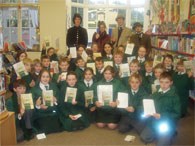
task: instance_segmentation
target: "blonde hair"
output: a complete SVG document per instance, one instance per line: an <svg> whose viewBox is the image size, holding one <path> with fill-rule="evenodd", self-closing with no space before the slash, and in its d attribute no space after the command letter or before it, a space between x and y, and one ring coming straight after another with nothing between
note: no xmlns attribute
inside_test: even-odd
<svg viewBox="0 0 195 146"><path fill-rule="evenodd" d="M140 64L138 60L137 59L133 59L130 64L130 65L133 64L138 64L136 65L140 66Z"/></svg>
<svg viewBox="0 0 195 146"><path fill-rule="evenodd" d="M133 74L129 77L128 83L130 84L130 83L133 78L138 79L139 82L142 83L142 78L140 74L135 73Z"/></svg>
<svg viewBox="0 0 195 146"><path fill-rule="evenodd" d="M33 62L32 61L30 58L24 58L23 61L24 64L31 64L31 66Z"/></svg>
<svg viewBox="0 0 195 146"><path fill-rule="evenodd" d="M118 55L122 56L122 59L124 57L124 53L121 51L118 50L114 51L114 52L113 56Z"/></svg>

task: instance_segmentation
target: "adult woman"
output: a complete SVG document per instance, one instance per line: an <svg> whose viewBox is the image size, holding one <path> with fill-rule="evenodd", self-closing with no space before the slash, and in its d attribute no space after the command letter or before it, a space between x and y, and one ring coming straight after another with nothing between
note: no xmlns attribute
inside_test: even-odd
<svg viewBox="0 0 195 146"><path fill-rule="evenodd" d="M107 33L105 29L106 29L106 25L104 21L99 21L98 24L99 31L94 33L93 37L92 38L92 42L94 42L98 43L98 47L100 52L102 53L103 51L103 46L105 42L110 42L110 37Z"/></svg>

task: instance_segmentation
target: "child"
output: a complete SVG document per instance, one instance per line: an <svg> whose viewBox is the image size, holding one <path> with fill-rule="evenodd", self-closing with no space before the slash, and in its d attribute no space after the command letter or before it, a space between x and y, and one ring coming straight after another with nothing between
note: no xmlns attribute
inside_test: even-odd
<svg viewBox="0 0 195 146"><path fill-rule="evenodd" d="M42 67L41 63L39 59L35 59L34 61L33 59L33 66L32 73L32 77L35 82L36 83L40 82L39 81L38 77L41 71Z"/></svg>
<svg viewBox="0 0 195 146"><path fill-rule="evenodd" d="M27 57L27 53L23 51L19 51L18 53L17 51L16 60L18 62L23 61L23 59Z"/></svg>
<svg viewBox="0 0 195 146"><path fill-rule="evenodd" d="M20 79L14 82L13 87L14 92L11 98L8 99L6 103L6 108L7 106L8 111L12 111L15 112L16 131L16 133L18 142L24 139L29 140L33 138L32 127L31 123L32 115L33 110L26 110L21 108L21 100L20 98L21 94L25 94L26 92L26 84L24 80Z"/></svg>
<svg viewBox="0 0 195 146"><path fill-rule="evenodd" d="M58 61L58 58L56 53L55 48L51 47L47 49L47 54L50 58L51 63L53 61ZM46 47L43 47L41 55L46 55Z"/></svg>
<svg viewBox="0 0 195 146"><path fill-rule="evenodd" d="M123 133L127 132L133 128L135 128L138 133L140 133L143 128L144 124L140 119L141 115L143 112L143 106L142 101L145 97L146 99L148 95L142 87L141 88L142 79L141 75L137 74L132 74L134 75L131 75L128 82L129 82L129 87L130 87L128 91L129 95L128 105L130 105L125 109L121 109L122 113L122 117L119 124L119 132Z"/></svg>
<svg viewBox="0 0 195 146"><path fill-rule="evenodd" d="M144 64L147 58L146 57L147 51L145 47L144 46L140 46L138 50L138 54L137 59L139 61L140 69L140 73L142 74L146 73L145 72Z"/></svg>
<svg viewBox="0 0 195 146"><path fill-rule="evenodd" d="M169 55L164 56L163 63L167 72L170 72L172 75L174 72L174 68L173 63L174 59L173 61L173 56L168 54Z"/></svg>
<svg viewBox="0 0 195 146"><path fill-rule="evenodd" d="M104 48L103 51L104 61L113 61L113 54L112 56L113 52L113 47L111 43L107 42L106 42L103 47Z"/></svg>
<svg viewBox="0 0 195 146"><path fill-rule="evenodd" d="M177 72L174 72L173 75L173 81L174 85L176 88L177 89L181 104L181 116L184 117L186 115L187 111L189 95L189 90L193 90L194 88L194 80L191 72L187 72L187 74L185 71L184 62L185 61L181 60L177 63Z"/></svg>
<svg viewBox="0 0 195 146"><path fill-rule="evenodd" d="M50 57L48 55L45 55L41 56L41 62L43 70L44 69L48 69L46 70L50 71Z"/></svg>
<svg viewBox="0 0 195 146"><path fill-rule="evenodd" d="M96 58L96 56L93 56L93 53L101 53L99 52L98 43L94 42L93 42L91 46L92 54L92 59L95 60Z"/></svg>
<svg viewBox="0 0 195 146"><path fill-rule="evenodd" d="M151 86L155 79L155 77L153 73L153 61L151 60L147 60L147 62L146 60L144 64L145 68L145 72L146 71L143 76L143 83L142 84L145 90L148 94L152 94Z"/></svg>
<svg viewBox="0 0 195 146"><path fill-rule="evenodd" d="M128 63L127 58L133 55L125 54L125 47L123 45L119 45L117 49L119 51L123 52L123 54L124 52L123 63L127 63L127 61Z"/></svg>
<svg viewBox="0 0 195 146"><path fill-rule="evenodd" d="M59 119L59 112L57 106L58 106L59 98L59 93L58 89L55 84L51 83L51 76L48 70L44 69L42 69L39 75L39 77L40 83L35 86L32 90L32 93L36 110L33 116L33 125L37 133L43 133L50 134L48 133L58 132L62 130L62 126ZM43 96L43 92L48 90L53 90L53 106L48 106L44 104L43 99L44 101L42 94Z"/></svg>
<svg viewBox="0 0 195 146"><path fill-rule="evenodd" d="M172 77L170 73L165 72L160 75L160 89L151 96L151 97L154 101L155 109L156 109L156 113L152 115L145 115L148 121L140 136L142 140L146 143L148 143L153 142L156 138L157 140L157 145L161 146L162 145L170 146L174 135L176 131L177 120L178 121L180 117L180 103L178 95L176 93L175 89L172 85L173 82Z"/></svg>
<svg viewBox="0 0 195 146"><path fill-rule="evenodd" d="M91 91L93 94L92 98L93 97L94 99L94 93L96 85L95 84L95 80L93 79L94 75L93 70L90 68L86 68L84 71L84 81L79 82L78 87L79 85L79 89L81 89L81 92L83 96L84 94L85 102L85 113L87 117L90 122L94 122L95 118L95 106L93 102L93 100L88 103L85 101L87 101L86 97L90 95L85 95L88 93L85 91Z"/></svg>
<svg viewBox="0 0 195 146"><path fill-rule="evenodd" d="M77 78L75 73L71 71L67 74L66 82L68 82L61 87L60 96L60 105L61 113L60 119L63 125L64 129L68 131L72 131L81 130L89 126L89 123L86 117L85 116L84 111L85 103L84 98L80 90L80 88L78 88L77 82ZM68 88L73 89L77 89L76 93L76 97L75 101L71 99L72 101L73 102L68 101L69 99L65 102L66 99L64 98L69 98L70 95L71 95L74 93L68 93L67 90ZM65 96L68 95L69 95L68 97ZM80 115L79 117L77 116Z"/></svg>
<svg viewBox="0 0 195 146"><path fill-rule="evenodd" d="M100 81L103 77L104 65L104 61L103 57L97 57L95 61L96 71L96 77L95 75L96 81Z"/></svg>
<svg viewBox="0 0 195 146"><path fill-rule="evenodd" d="M109 129L115 129L118 125L119 120L120 122L120 118L121 116L119 111L116 107L117 105L116 101L118 92L125 90L120 81L114 78L115 76L115 72L113 67L108 65L104 70L104 79L103 79L97 83L97 86L95 94L96 107L97 107L96 123L97 127L104 128L102 127L108 126ZM100 101L98 101L98 96L97 89L99 85L112 85L112 92L113 101L109 102L109 105L104 105L104 107Z"/></svg>
<svg viewBox="0 0 195 146"><path fill-rule="evenodd" d="M85 68L85 64L86 64L82 57L80 56L79 55L76 59L76 64L77 68L76 68L75 72L77 76L78 81L82 81L83 79L83 73Z"/></svg>
<svg viewBox="0 0 195 146"><path fill-rule="evenodd" d="M69 63L68 58L62 58L59 60L59 64L60 72L53 75L53 82L57 84L59 88L61 85L61 83L62 85L64 81L65 83L66 78L64 77L64 73L67 74L69 69L70 64Z"/></svg>
<svg viewBox="0 0 195 146"><path fill-rule="evenodd" d="M31 72L32 60L30 58L26 58L22 60L24 61L23 62L26 69L28 73L28 75L22 77L22 78L26 83L27 87L26 85L26 91L29 92L31 88L35 86L35 80L34 82L33 77Z"/></svg>
<svg viewBox="0 0 195 146"><path fill-rule="evenodd" d="M120 51L115 51L113 57L114 55L114 66L115 74L115 78L119 78L120 64L122 64L124 55L124 53Z"/></svg>

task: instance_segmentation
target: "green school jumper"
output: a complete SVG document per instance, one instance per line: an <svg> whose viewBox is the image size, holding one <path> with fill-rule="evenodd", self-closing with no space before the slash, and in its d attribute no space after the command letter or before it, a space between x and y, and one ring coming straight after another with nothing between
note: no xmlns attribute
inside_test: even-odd
<svg viewBox="0 0 195 146"><path fill-rule="evenodd" d="M77 78L78 81L82 81L84 78L83 74L84 70L83 71L80 67L76 67L75 74L76 72Z"/></svg>
<svg viewBox="0 0 195 146"><path fill-rule="evenodd" d="M180 110L181 106L179 98L177 94L176 93L175 88L173 85L168 92L164 93L155 92L151 97L154 101L156 112L157 113L159 113L161 115L159 120L155 120L153 117L151 122L149 122L150 126L152 126L153 129L158 128L158 125L163 122L167 122L170 128L170 132L172 132L174 133L176 129L177 122L179 119L181 114ZM160 130L158 129L156 129L156 130Z"/></svg>
<svg viewBox="0 0 195 146"><path fill-rule="evenodd" d="M179 75L178 72L175 72L173 75L173 83L176 88L180 99L181 105L181 115L183 116L187 113L187 109L189 96L189 90L194 90L194 80L192 76L190 79L186 73L182 75Z"/></svg>
<svg viewBox="0 0 195 146"><path fill-rule="evenodd" d="M104 76L103 75L103 71L101 74L100 71L97 70L97 67L96 69L96 74L94 78L95 78L97 82L98 81L102 80Z"/></svg>
<svg viewBox="0 0 195 146"><path fill-rule="evenodd" d="M115 77L116 79L120 79L119 74L120 68L119 64L117 68L116 64L114 64L114 67L113 65L115 72Z"/></svg>
<svg viewBox="0 0 195 146"><path fill-rule="evenodd" d="M32 82L32 76L30 72L28 75L22 77L22 78L26 83L26 91L27 93L30 92L31 88L29 84Z"/></svg>
<svg viewBox="0 0 195 146"><path fill-rule="evenodd" d="M119 109L118 111L117 107L113 108L109 106L105 105L107 106L103 106L99 108L97 106L97 110L96 121L98 123L118 123L120 120L121 115ZM97 86L98 88L98 85L112 85L113 87L113 99L114 103L116 101L118 92L121 92L125 90L122 84L119 80L115 79L111 80L113 81L108 82L107 83L105 79L103 79L97 83ZM95 94L95 102L98 101L97 90L97 89L96 87Z"/></svg>
<svg viewBox="0 0 195 146"><path fill-rule="evenodd" d="M89 122L85 115L84 111L85 107L85 103L83 95L81 93L80 88L79 90L78 85L76 85L73 87L71 88L77 88L77 92L76 97L77 104L76 105L72 105L72 103L66 102L65 103L65 99L67 87L71 87L66 84L63 84L63 87L61 88L60 95L60 108L61 114L60 119L63 125L64 129L68 131L72 131L81 130L89 126ZM76 114L81 114L82 116L76 120L72 120L69 116L70 115L78 115Z"/></svg>
<svg viewBox="0 0 195 146"><path fill-rule="evenodd" d="M35 106L35 111L33 115L33 126L37 133L41 133L43 132L47 134L50 133L62 131L62 126L59 119L59 114L58 105L55 105L54 103L53 107L51 106L50 106L46 109L37 109L36 106ZM33 89L32 87L32 92L34 103L36 105L36 100L40 97L41 97L42 105L43 103L42 90L39 85L38 83ZM55 84L51 83L49 83L49 90L53 90L53 94L56 98L57 99L57 103L59 104L59 93L58 89Z"/></svg>
<svg viewBox="0 0 195 146"><path fill-rule="evenodd" d="M20 108L19 110L20 105L18 103L18 98L16 93L14 92L12 96L13 97L9 97L11 98L7 99L6 103L6 107L8 111L15 112L15 119L16 129L19 128L21 128L23 130L24 134L24 138L28 140L30 137L29 132L25 125L25 120L24 122L23 116L21 120L18 119L18 115L20 112Z"/></svg>
<svg viewBox="0 0 195 146"><path fill-rule="evenodd" d="M78 83L78 88L81 89L81 94L84 95L83 98L85 99L85 95L84 94L85 93L85 91L93 91L93 95L94 95L95 92L96 84L95 81L93 80L93 84L90 87L87 87L84 81L82 81ZM92 123L95 121L95 115L96 115L96 111L94 111L92 112L90 111L90 108L91 108L95 106L94 100L93 100L93 103L89 104L88 108L85 107L85 114L88 119L88 121L90 121ZM94 99L94 96L93 96L93 99ZM86 103L86 100L85 100L85 103Z"/></svg>
<svg viewBox="0 0 195 146"><path fill-rule="evenodd" d="M152 84L153 84L155 79L154 74L153 72L151 77L149 74L147 77L145 73L142 77L142 88L143 86L145 90L150 96L152 93Z"/></svg>
<svg viewBox="0 0 195 146"><path fill-rule="evenodd" d="M113 56L112 58L105 56L103 57L104 61L113 61Z"/></svg>
<svg viewBox="0 0 195 146"><path fill-rule="evenodd" d="M53 76L52 82L56 84L59 89L61 89L59 88L63 85L61 84L65 84L66 81L64 80L58 82L60 83L57 83L57 82L59 75L62 75L60 74L64 72L60 71L59 73L55 73Z"/></svg>

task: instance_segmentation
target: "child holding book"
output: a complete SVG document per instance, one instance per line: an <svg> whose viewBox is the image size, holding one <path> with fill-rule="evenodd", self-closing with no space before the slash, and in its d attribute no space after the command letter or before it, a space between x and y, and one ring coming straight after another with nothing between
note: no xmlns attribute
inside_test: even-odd
<svg viewBox="0 0 195 146"><path fill-rule="evenodd" d="M103 77L104 65L104 61L103 57L97 57L95 61L96 71L96 76L95 74L96 81L100 81Z"/></svg>
<svg viewBox="0 0 195 146"><path fill-rule="evenodd" d="M43 70L44 69L48 69L46 70L50 71L50 57L48 55L45 55L41 56L41 62Z"/></svg>
<svg viewBox="0 0 195 146"><path fill-rule="evenodd" d="M60 119L63 125L64 129L68 131L72 131L81 130L89 126L89 122L85 115L84 111L85 105L84 95L81 93L81 89L79 88L78 87L77 82L77 78L75 73L71 71L67 74L66 83L61 87L60 96L60 106L61 114Z"/></svg>
<svg viewBox="0 0 195 146"><path fill-rule="evenodd" d="M93 80L94 75L93 70L94 69L90 68L87 67L84 71L84 80L79 82L78 85L79 89L81 89L81 94L84 95L85 101L85 112L86 116L90 122L94 122L95 118L95 112L96 114L95 110L96 108L94 102L93 104L94 98L94 93L96 86L94 78Z"/></svg>
<svg viewBox="0 0 195 146"><path fill-rule="evenodd" d="M142 140L146 143L148 143L153 142L156 138L157 140L157 145L161 146L164 145L168 146L171 145L173 139L174 133L175 135L177 122L179 120L180 116L180 103L178 95L176 93L174 86L171 85L173 84L172 75L169 73L165 72L160 75L159 81L160 79L160 89L156 92L152 94L151 99L153 99L156 112L157 113L155 113L151 115L145 115L148 121L145 127L141 133L140 135L141 139Z"/></svg>
<svg viewBox="0 0 195 146"><path fill-rule="evenodd" d="M174 70L173 61L174 63L173 56L169 54L167 55L165 55L163 59L163 63L167 72L170 72L172 75L174 72Z"/></svg>
<svg viewBox="0 0 195 146"><path fill-rule="evenodd" d="M85 67L86 62L85 62L81 56L78 56L76 59L76 67L77 65L75 72L77 76L78 81L82 81L83 79L83 74Z"/></svg>
<svg viewBox="0 0 195 146"><path fill-rule="evenodd" d="M19 51L18 53L17 51L16 58L17 63L18 62L23 61L23 59L27 57L27 53L23 51Z"/></svg>
<svg viewBox="0 0 195 146"><path fill-rule="evenodd" d="M184 117L186 115L187 111L188 104L189 100L189 90L193 90L194 88L194 81L193 76L191 71L186 72L185 70L184 61L185 60L180 60L177 64L177 72L174 72L173 75L173 83L176 88L178 92L179 97L181 104L181 116Z"/></svg>
<svg viewBox="0 0 195 146"><path fill-rule="evenodd" d="M128 103L128 107L120 110L122 114L122 117L119 124L119 132L122 133L123 133L127 132L133 128L139 133L141 132L144 127L144 121L140 119L143 112L143 106L142 101L143 99L148 97L149 96L141 85L142 81L142 79L141 75L137 74L132 74L134 75L131 75L128 81L129 83L128 96L129 94Z"/></svg>
<svg viewBox="0 0 195 146"><path fill-rule="evenodd" d="M113 57L114 55L114 66L115 74L115 78L119 78L120 66L122 64L124 56L124 53L120 51L115 51Z"/></svg>
<svg viewBox="0 0 195 146"><path fill-rule="evenodd" d="M98 43L94 42L93 42L91 46L92 54L92 60L95 61L96 57L94 54L96 53L100 53L101 55L101 52L99 52ZM100 55L99 57L101 57Z"/></svg>
<svg viewBox="0 0 195 146"><path fill-rule="evenodd" d="M58 108L59 96L59 92L57 86L51 82L51 76L48 70L44 69L42 69L39 75L39 77L40 83L35 86L32 90L32 93L36 110L33 116L33 125L36 131L36 133L43 133L50 134L48 133L58 132L62 130L62 126L59 119L59 112ZM51 93L53 90L53 94Z"/></svg>
<svg viewBox="0 0 195 146"><path fill-rule="evenodd" d="M117 105L116 101L118 92L123 91L124 89L124 88L120 81L114 78L115 76L115 72L113 67L108 65L104 70L104 74L103 72L104 77L102 80L97 83L97 87L95 93L95 101L97 109L96 122L97 127L98 127L102 128L106 126L110 129L115 129L118 125L121 116L119 111L116 107ZM105 87L110 88L107 90L101 88L107 88ZM99 96L102 96L102 100L101 102L101 97ZM107 86L102 86L102 85L106 85ZM101 91L102 93L102 94L100 93ZM110 87L111 85L111 89Z"/></svg>
<svg viewBox="0 0 195 146"><path fill-rule="evenodd" d="M58 61L58 59L55 48L51 47L47 49L47 51L46 51L46 46L43 45L42 52L41 55L48 55L50 57L50 60L52 62L52 61ZM46 52L48 52L46 53Z"/></svg>
<svg viewBox="0 0 195 146"><path fill-rule="evenodd" d="M33 110L30 109L26 110L22 108L21 101L21 94L25 94L26 92L26 84L24 80L20 79L14 82L13 87L14 92L11 98L8 99L6 103L7 110L10 111L15 112L15 116L16 130L17 140L18 142L23 140L24 139L29 140L33 138L32 127L31 123Z"/></svg>
<svg viewBox="0 0 195 146"><path fill-rule="evenodd" d="M59 88L60 88L61 84L66 81L66 76L68 72L70 64L69 63L68 58L60 58L59 62L59 66L60 70L59 73L54 74L53 77L53 82L56 83Z"/></svg>
<svg viewBox="0 0 195 146"><path fill-rule="evenodd" d="M41 63L39 59L35 59L34 61L33 59L33 64L32 73L32 77L35 82L35 83L39 83L39 79L38 78L41 71L42 67Z"/></svg>
<svg viewBox="0 0 195 146"><path fill-rule="evenodd" d="M138 50L138 54L137 59L139 61L140 69L140 73L142 74L146 73L145 72L144 64L147 59L146 57L147 51L145 47L144 46L140 46Z"/></svg>
<svg viewBox="0 0 195 146"><path fill-rule="evenodd" d="M104 61L113 61L113 47L111 43L110 42L106 42L103 46L103 54L102 54L104 58Z"/></svg>

